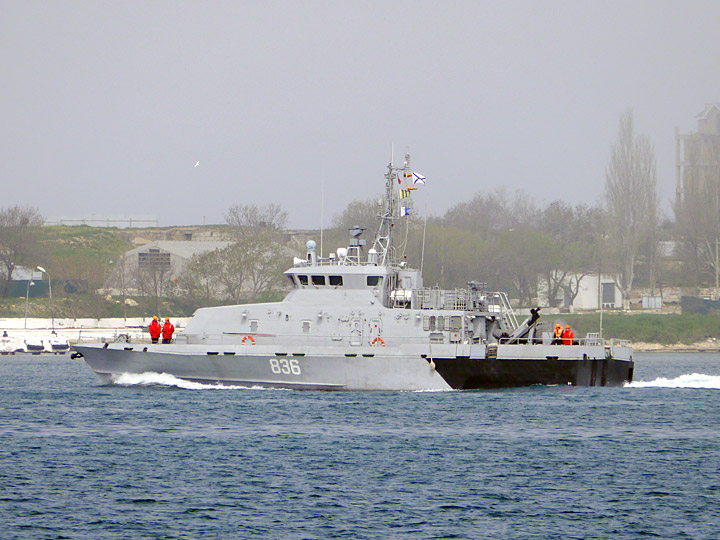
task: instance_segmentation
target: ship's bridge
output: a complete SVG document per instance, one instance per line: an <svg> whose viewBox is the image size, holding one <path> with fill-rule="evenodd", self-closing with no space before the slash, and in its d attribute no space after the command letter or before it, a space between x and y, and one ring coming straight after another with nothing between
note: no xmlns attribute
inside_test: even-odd
<svg viewBox="0 0 720 540"><path fill-rule="evenodd" d="M366 259L361 256L359 250L341 248L327 258L316 257L314 240L307 243L308 250L306 259L296 258L293 267L285 272L293 289L314 289L326 291L335 290L341 291L360 290L370 291L387 306L392 292L400 289L408 291L422 287L422 279L419 271L407 268L405 263L398 265L379 265L376 253L371 248Z"/></svg>

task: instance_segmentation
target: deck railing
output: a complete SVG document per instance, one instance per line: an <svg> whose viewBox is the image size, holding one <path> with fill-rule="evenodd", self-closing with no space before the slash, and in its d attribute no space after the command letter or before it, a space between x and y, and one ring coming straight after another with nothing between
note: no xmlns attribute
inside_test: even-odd
<svg viewBox="0 0 720 540"><path fill-rule="evenodd" d="M443 342L431 341L430 335L418 336L390 336L324 335L288 334L278 335L247 333L180 334L173 339L172 343L186 344L251 346L256 345L296 346L303 347L317 346L338 347L395 346L399 344L424 345L458 345L485 344L485 340L471 343L467 339L451 342L448 335L443 334ZM114 334L102 336L79 332L79 336L68 336L71 344L99 342L138 344L152 344L148 333L131 333L118 329ZM595 336L573 339L573 345L613 347L624 347L632 345L628 340L606 339ZM515 344L551 345L553 340L549 337L522 338ZM507 339L500 339L500 344L506 344Z"/></svg>

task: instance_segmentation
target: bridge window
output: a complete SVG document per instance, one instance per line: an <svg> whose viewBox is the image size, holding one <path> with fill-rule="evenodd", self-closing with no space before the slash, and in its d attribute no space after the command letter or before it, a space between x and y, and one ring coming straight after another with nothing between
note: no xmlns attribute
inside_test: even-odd
<svg viewBox="0 0 720 540"><path fill-rule="evenodd" d="M308 284L308 276L306 275L298 275L297 277L301 286L307 286Z"/></svg>
<svg viewBox="0 0 720 540"><path fill-rule="evenodd" d="M329 278L329 285L332 286L341 286L343 285L343 281L342 276L336 275L330 275Z"/></svg>
<svg viewBox="0 0 720 540"><path fill-rule="evenodd" d="M382 283L382 276L367 276L367 286L374 287L380 286Z"/></svg>
<svg viewBox="0 0 720 540"><path fill-rule="evenodd" d="M313 275L312 278L312 284L316 286L324 286L325 284L325 276L323 275Z"/></svg>

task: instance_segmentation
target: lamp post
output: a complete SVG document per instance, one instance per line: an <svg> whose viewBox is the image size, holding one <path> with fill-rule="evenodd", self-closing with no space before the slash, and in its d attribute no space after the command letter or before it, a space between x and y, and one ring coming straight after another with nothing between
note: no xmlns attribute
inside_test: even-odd
<svg viewBox="0 0 720 540"><path fill-rule="evenodd" d="M37 266L36 269L43 273L47 274L49 286L49 293L50 305L52 325L52 330L54 333L54 316L52 300L52 294L51 277L48 271L41 266Z"/></svg>
<svg viewBox="0 0 720 540"><path fill-rule="evenodd" d="M116 268L117 276L119 281L121 293L123 310L123 315L124 325L127 326L127 317L126 310L127 306L126 302L127 286L125 282L125 265L124 254L121 254Z"/></svg>
<svg viewBox="0 0 720 540"><path fill-rule="evenodd" d="M26 296L25 317L25 321L24 328L27 329L28 305L29 307L29 288L35 284L33 280L32 281L32 276L31 274L31 278L28 280L26 290Z"/></svg>

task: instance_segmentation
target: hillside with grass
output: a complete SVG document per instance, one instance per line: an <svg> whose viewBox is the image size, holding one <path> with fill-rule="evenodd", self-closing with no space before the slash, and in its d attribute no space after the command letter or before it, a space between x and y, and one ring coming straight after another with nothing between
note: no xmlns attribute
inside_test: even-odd
<svg viewBox="0 0 720 540"><path fill-rule="evenodd" d="M37 231L37 248L30 260L23 261L23 265L32 268L39 265L49 271L53 284L53 301L51 305L46 284L40 283L30 288L31 293L26 306L25 289L19 292L22 296L0 298L0 316L5 318L20 317L27 317L86 318L152 316L156 305L150 298L133 296L123 299L108 295L103 289L108 277L122 254L136 247L129 239L131 234L124 230L84 226L44 226ZM192 302L177 298L163 300L164 314L171 316L189 316L199 307Z"/></svg>
<svg viewBox="0 0 720 540"><path fill-rule="evenodd" d="M689 345L705 342L720 337L720 317L713 315L687 314L654 314L632 313L604 313L602 323L602 333L603 337L629 340L635 342L654 343L664 345L684 344ZM570 324L576 337L584 337L589 332L600 332L600 313L588 313L586 314L558 315L542 317L550 323Z"/></svg>

